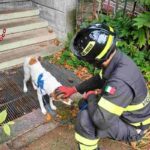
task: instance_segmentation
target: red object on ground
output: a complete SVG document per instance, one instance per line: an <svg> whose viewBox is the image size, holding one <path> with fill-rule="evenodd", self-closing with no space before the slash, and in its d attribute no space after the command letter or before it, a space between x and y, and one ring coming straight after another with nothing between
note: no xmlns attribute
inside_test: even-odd
<svg viewBox="0 0 150 150"><path fill-rule="evenodd" d="M6 28L3 28L3 32L1 36L0 34L0 41L2 41L4 39L6 31Z"/></svg>

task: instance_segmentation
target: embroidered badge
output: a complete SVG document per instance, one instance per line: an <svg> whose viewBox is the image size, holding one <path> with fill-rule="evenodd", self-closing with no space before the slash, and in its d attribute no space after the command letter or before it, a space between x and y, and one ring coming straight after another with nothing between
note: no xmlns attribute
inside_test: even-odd
<svg viewBox="0 0 150 150"><path fill-rule="evenodd" d="M108 94L114 95L116 91L116 89L115 88L110 86L106 86L105 88L105 92L110 93Z"/></svg>

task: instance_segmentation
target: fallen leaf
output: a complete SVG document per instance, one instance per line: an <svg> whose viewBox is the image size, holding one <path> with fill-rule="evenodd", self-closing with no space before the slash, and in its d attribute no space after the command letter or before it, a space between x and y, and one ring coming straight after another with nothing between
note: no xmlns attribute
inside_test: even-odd
<svg viewBox="0 0 150 150"><path fill-rule="evenodd" d="M52 116L48 113L46 115L46 121L48 122L52 120Z"/></svg>

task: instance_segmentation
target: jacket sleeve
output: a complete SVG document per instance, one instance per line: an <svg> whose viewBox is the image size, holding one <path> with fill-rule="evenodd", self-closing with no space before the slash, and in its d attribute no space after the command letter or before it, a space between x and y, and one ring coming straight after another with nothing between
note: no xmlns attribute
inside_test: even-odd
<svg viewBox="0 0 150 150"><path fill-rule="evenodd" d="M124 110L124 108L130 104L133 98L133 94L132 91L128 85L121 81L110 81L112 82L107 82L105 86L104 87L102 95L99 97L98 97L95 95L90 95L88 98L88 111L91 118L96 127L103 130L109 128L122 114ZM114 90L113 93L106 89L107 88Z"/></svg>
<svg viewBox="0 0 150 150"><path fill-rule="evenodd" d="M104 83L104 79L101 79L100 75L97 75L90 78L91 79L86 80L79 84L75 86L78 92L82 94L85 92L90 91L88 90L101 89L103 87Z"/></svg>

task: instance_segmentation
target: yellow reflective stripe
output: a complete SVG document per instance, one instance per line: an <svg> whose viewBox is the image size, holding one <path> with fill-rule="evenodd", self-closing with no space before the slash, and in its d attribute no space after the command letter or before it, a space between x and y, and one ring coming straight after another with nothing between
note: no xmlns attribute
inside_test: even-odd
<svg viewBox="0 0 150 150"><path fill-rule="evenodd" d="M94 46L96 42L94 41L90 41L83 51L81 53L82 56L86 56L92 49Z"/></svg>
<svg viewBox="0 0 150 150"><path fill-rule="evenodd" d="M103 70L101 69L99 73L99 75L102 79L103 78L103 74L102 76Z"/></svg>
<svg viewBox="0 0 150 150"><path fill-rule="evenodd" d="M99 146L97 144L93 146L89 146L80 144L79 147L80 145L80 150L94 150Z"/></svg>
<svg viewBox="0 0 150 150"><path fill-rule="evenodd" d="M146 125L150 124L150 118L149 118L144 121L136 123L130 123L131 125L136 126L140 126L142 123L142 125Z"/></svg>
<svg viewBox="0 0 150 150"><path fill-rule="evenodd" d="M149 91L146 97L140 104L134 105L130 105L125 108L112 103L106 99L105 99L102 97L99 102L99 106L114 114L120 115L121 114L125 111L134 111L139 110L143 108L148 104L149 104L150 100L150 98ZM117 111L119 112L116 112Z"/></svg>
<svg viewBox="0 0 150 150"><path fill-rule="evenodd" d="M125 109L125 108L119 106L110 102L104 98L102 97L98 103L99 106L111 113L115 114L119 116L122 114ZM141 124L144 125L150 124L150 118L147 119L141 122L133 123L128 123L134 126L140 126Z"/></svg>
<svg viewBox="0 0 150 150"><path fill-rule="evenodd" d="M148 103L149 105L150 100L150 96L148 91L146 98L145 96L145 98L140 104L134 105L130 105L126 107L124 111L134 111L144 108Z"/></svg>
<svg viewBox="0 0 150 150"><path fill-rule="evenodd" d="M99 60L100 59L105 55L111 46L113 41L114 36L110 35L108 36L108 40L106 44L106 45L102 51L102 52L95 58ZM113 28L109 27L111 29L109 30L113 32Z"/></svg>
<svg viewBox="0 0 150 150"><path fill-rule="evenodd" d="M86 145L93 146L97 145L97 144L99 140L100 139L96 139L94 140L88 139L82 136L77 133L75 133L75 138L78 142Z"/></svg>
<svg viewBox="0 0 150 150"><path fill-rule="evenodd" d="M110 31L113 32L114 32L113 28L109 26Z"/></svg>
<svg viewBox="0 0 150 150"><path fill-rule="evenodd" d="M140 104L134 105L130 105L123 110L125 111L133 111L138 110L144 108L143 104L142 103Z"/></svg>
<svg viewBox="0 0 150 150"><path fill-rule="evenodd" d="M98 105L109 112L119 116L123 113L124 109L124 108L112 103L104 98L102 96L100 100L98 103Z"/></svg>

